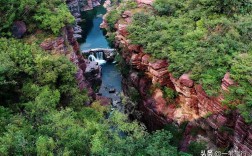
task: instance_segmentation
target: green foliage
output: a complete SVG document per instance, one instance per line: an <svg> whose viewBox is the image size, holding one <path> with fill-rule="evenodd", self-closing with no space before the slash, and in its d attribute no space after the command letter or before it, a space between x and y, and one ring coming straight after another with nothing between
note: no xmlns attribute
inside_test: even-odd
<svg viewBox="0 0 252 156"><path fill-rule="evenodd" d="M140 96L139 91L134 88L135 87L130 87L128 93L129 91L129 96L133 102L139 102L140 98Z"/></svg>
<svg viewBox="0 0 252 156"><path fill-rule="evenodd" d="M31 45L25 44L19 41L11 39L0 39L0 47L1 59L2 63L0 66L0 81L1 79L0 87L5 89L0 91L0 98L2 103L7 105L11 103L19 101L31 109L30 112L34 109L42 109L46 102L48 102L46 109L54 108L62 106L70 105L74 106L75 109L79 109L86 100L88 99L87 96L80 96L81 94L86 95L78 90L74 75L76 72L76 67L69 61L65 57L61 56L52 56L39 49L36 45ZM20 108L23 106L20 104L14 106ZM37 108L29 106L34 106L35 105L32 103L36 103ZM15 98L12 98L14 94Z"/></svg>
<svg viewBox="0 0 252 156"><path fill-rule="evenodd" d="M109 46L112 47L114 46L114 43L116 34L114 33L110 33L107 35L107 39L109 43Z"/></svg>
<svg viewBox="0 0 252 156"><path fill-rule="evenodd" d="M172 89L167 87L164 87L163 90L164 98L173 99L175 99L177 95L176 96L176 92Z"/></svg>
<svg viewBox="0 0 252 156"><path fill-rule="evenodd" d="M175 13L175 11L182 7L184 1L168 0L155 0L153 6L156 11L157 11L159 15L171 15Z"/></svg>
<svg viewBox="0 0 252 156"><path fill-rule="evenodd" d="M245 30L250 30L250 26L246 23L244 18L252 19L245 15L239 15L239 18L233 18L220 14L210 14L203 9L207 4L195 1L188 1L187 4L181 5L176 9L174 9L174 13L170 13L170 16L163 16L151 15L147 13L136 13L133 18L133 22L128 28L129 34L130 32L129 38L132 44L136 44L143 45L146 52L151 54L154 57L160 59L167 58L170 63L169 69L173 74L174 76L178 77L184 73L191 73L191 78L196 81L202 84L204 88L209 95L217 95L218 93L221 80L226 72L230 69L232 59L234 59L235 54L240 53L249 49L250 45L245 42L242 36L242 34L250 35L242 29L241 26L245 26ZM156 1L157 4L167 2L166 4L170 5L177 2L170 0L165 1ZM181 12L187 9L186 13ZM196 6L196 5L203 6L201 7Z"/></svg>
<svg viewBox="0 0 252 156"><path fill-rule="evenodd" d="M193 3L198 3L204 7L208 7L208 10L215 13L220 13L228 15L232 15L236 13L246 13L251 12L252 7L252 3L251 0L242 0L244 1L236 0L219 0L212 2L214 1L202 0L197 0Z"/></svg>
<svg viewBox="0 0 252 156"><path fill-rule="evenodd" d="M20 1L12 0L1 0L0 3L0 25L0 36L4 36L6 35L10 36L11 35L9 31L13 23L13 21L18 20L23 20L28 21L30 17L29 18L29 13L30 13L32 9L34 9L37 2L35 1L37 0L29 0L31 1L25 0L18 0Z"/></svg>
<svg viewBox="0 0 252 156"><path fill-rule="evenodd" d="M53 139L46 136L41 136L37 139L36 144L37 155L42 156L46 155L53 156L53 151L55 148L55 143Z"/></svg>
<svg viewBox="0 0 252 156"><path fill-rule="evenodd" d="M120 14L118 10L113 10L109 12L106 16L106 20L108 24L110 31L113 31L114 30L114 26L119 18L120 16Z"/></svg>
<svg viewBox="0 0 252 156"><path fill-rule="evenodd" d="M74 18L69 11L66 5L65 1L59 0L49 0L51 1L43 0L17 0L19 1L13 0L1 0L0 3L0 24L1 22L0 28L1 36L9 36L11 35L10 31L14 21L19 20L21 20L25 22L28 26L28 31L32 32L33 30L34 32L34 26L35 24L35 29L37 28L41 28L45 30L49 30L53 32L53 33L57 35L62 27L64 27L66 23L67 24L73 23L74 19Z"/></svg>
<svg viewBox="0 0 252 156"><path fill-rule="evenodd" d="M222 132L226 132L230 135L233 135L234 131L232 128L226 126L222 126L221 128L220 126L220 131Z"/></svg>
<svg viewBox="0 0 252 156"><path fill-rule="evenodd" d="M204 118L206 118L210 117L213 113L211 112L207 112L204 116Z"/></svg>
<svg viewBox="0 0 252 156"><path fill-rule="evenodd" d="M137 8L137 2L136 2L133 0L129 0L125 2L124 10L132 9Z"/></svg>
<svg viewBox="0 0 252 156"><path fill-rule="evenodd" d="M118 53L117 54L115 57L115 61L118 63L117 66L120 71L120 72L123 76L128 75L131 69L129 65L128 65L123 57Z"/></svg>
<svg viewBox="0 0 252 156"><path fill-rule="evenodd" d="M192 154L194 156L198 156L201 152L202 150L206 150L207 146L206 148L206 143L202 141L194 141L196 142L191 142L188 148L188 153Z"/></svg>
<svg viewBox="0 0 252 156"><path fill-rule="evenodd" d="M57 0L54 1L50 1L49 6L51 7L48 7L48 2L43 2L39 4L38 9L35 14L34 17L35 20L40 22L42 23L38 26L41 28L47 30L47 29L52 30L52 31L54 34L58 34L61 28L62 28L67 24L72 23L74 22L74 18L69 11L65 3L60 2L62 1Z"/></svg>
<svg viewBox="0 0 252 156"><path fill-rule="evenodd" d="M9 120L7 124L3 125L5 131L2 132L0 138L0 155L6 156L9 155L30 155L34 154L33 142L34 136L30 134L34 134L34 130L33 128L25 118L20 115L14 115L10 114L7 110L7 112L4 112L9 116L8 120ZM0 114L0 117L3 118L3 114Z"/></svg>
<svg viewBox="0 0 252 156"><path fill-rule="evenodd" d="M251 15L252 0L238 1L233 1L229 0L221 1L199 0L182 1L166 0L156 0L153 5L156 15L152 11L138 12L134 14L132 23L128 26L129 38L132 44L142 45L147 53L151 54L151 56L157 59L168 59L169 63L169 71L177 78L186 73L190 73L190 77L197 83L201 84L206 92L209 96L215 96L219 95L221 90L220 86L225 73L230 72L231 76L239 85L230 88L230 93L226 93L226 99L224 103L234 108L236 105L247 122L252 122L252 108L251 73L252 69L251 60L252 53L251 52L251 24L252 20Z"/></svg>
<svg viewBox="0 0 252 156"><path fill-rule="evenodd" d="M238 103L238 110L239 108L241 114L245 119L246 122L252 123L252 86L251 88L252 82L252 52L247 52L249 53L243 53L236 56L234 61L232 63L231 72L231 76L235 81L239 83L237 87L234 87L230 89L230 94L227 95L227 101L230 102L234 103L237 105Z"/></svg>
<svg viewBox="0 0 252 156"><path fill-rule="evenodd" d="M0 69L0 127L0 156L15 155L38 155L42 156L47 155L67 155L71 156L80 155L168 155L179 155L177 149L169 144L172 135L166 131L158 131L151 134L147 133L144 126L135 121L129 121L127 115L121 113L117 111L109 111L109 107L101 106L99 102L95 102L89 107L84 107L84 103L88 100L87 93L79 90L74 76L76 72L76 67L66 58L62 56L51 55L42 50L35 44L30 45L23 43L19 40L0 38L0 58L1 62Z"/></svg>
<svg viewBox="0 0 252 156"><path fill-rule="evenodd" d="M164 129L167 131L168 131L172 134L173 138L172 140L171 138L171 145L175 146L175 147L180 145L180 141L181 142L183 138L183 134L185 130L187 123L188 122L185 122L180 125L179 126L174 124L174 123L169 124L165 125Z"/></svg>

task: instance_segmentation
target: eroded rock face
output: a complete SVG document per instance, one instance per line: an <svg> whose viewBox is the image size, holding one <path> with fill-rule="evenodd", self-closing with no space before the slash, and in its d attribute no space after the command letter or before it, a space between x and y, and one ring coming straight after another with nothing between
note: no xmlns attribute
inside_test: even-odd
<svg viewBox="0 0 252 156"><path fill-rule="evenodd" d="M189 87L189 88L193 87L194 83L193 80L190 79L189 74L183 74L179 79L180 82L182 86Z"/></svg>
<svg viewBox="0 0 252 156"><path fill-rule="evenodd" d="M224 112L227 108L221 104L223 99L223 94L216 97L208 96L200 84L195 83L190 77L189 73L184 74L178 78L175 78L168 70L169 63L165 60L153 60L150 55L146 53L142 47L138 45L132 45L127 38L128 33L126 23L130 23L132 15L129 11L125 11L122 15L122 19L115 25L117 30L116 35L116 46L122 48L122 56L127 63L131 66L132 70L123 81L123 91L127 93L129 86L134 87L138 90L141 97L139 108L143 113L142 121L147 125L148 129L153 130L161 128L166 124L172 122L181 123L184 121L190 121L184 134L184 139L181 145L181 149L185 152L190 142L194 141L198 139L189 132L193 129L198 128L204 137L206 137L219 147L223 147L234 146L234 148L252 153L252 127L245 123L241 116L237 112L233 112L231 114L225 114ZM230 86L235 85L235 82L230 78L230 74L228 72L223 76L221 87L223 91L227 91ZM167 101L164 96L164 91L160 89L162 87L167 87L173 90L177 95L175 99ZM151 4L150 1L138 1L138 4ZM155 85L160 87L155 88Z"/></svg>
<svg viewBox="0 0 252 156"><path fill-rule="evenodd" d="M88 82L92 84L92 86L97 86L97 87L101 85L102 81L101 76L101 66L99 66L97 62L91 61L86 60L86 66L87 66L85 71L84 74L85 78L89 81Z"/></svg>
<svg viewBox="0 0 252 156"><path fill-rule="evenodd" d="M107 106L111 104L112 102L113 101L109 98L102 96L96 95L96 100L99 101L102 106Z"/></svg>
<svg viewBox="0 0 252 156"><path fill-rule="evenodd" d="M230 74L228 71L224 76L224 78L222 80L222 85L221 86L223 90L228 91L228 87L235 84L234 81L230 78Z"/></svg>
<svg viewBox="0 0 252 156"><path fill-rule="evenodd" d="M88 93L88 96L91 97L91 101L90 101L85 104L89 105L92 101L96 99L96 95L93 89L92 90L92 86L99 86L101 83L101 67L96 64L98 63L94 62L90 62L89 60L84 59L84 58L79 52L79 45L75 38L73 36L73 28L71 27L67 27L63 29L65 35L57 38L51 38L47 39L40 44L41 48L48 51L53 54L61 54L66 56L72 62L78 67L77 72L75 75L80 91L86 89ZM70 43L70 47L67 47L66 42Z"/></svg>
<svg viewBox="0 0 252 156"><path fill-rule="evenodd" d="M47 39L40 44L41 48L45 50L49 50L55 53L65 54L64 53L68 51L65 51L64 39L63 37L59 37L55 39L48 38L50 39Z"/></svg>
<svg viewBox="0 0 252 156"><path fill-rule="evenodd" d="M17 21L15 22L14 23L12 29L12 33L14 37L18 38L22 38L26 32L27 31L26 24L22 21Z"/></svg>
<svg viewBox="0 0 252 156"><path fill-rule="evenodd" d="M168 70L169 64L167 60L153 60L150 55L146 53L142 47L138 45L132 45L127 38L128 33L127 30L127 23L126 19L132 17L132 13L129 11L125 11L122 15L122 20L115 24L117 30L116 35L116 45L123 49L121 55L130 66L135 70L139 72L144 73L143 77L148 77L152 85L160 85L160 87L167 87L173 90L179 94L174 101L180 105L171 113L169 104L163 105L161 109L156 109L157 113L162 115L168 118L172 118L179 123L187 120L191 121L192 120L197 119L206 115L210 112L213 113L217 113L222 111L227 108L221 105L221 101L223 100L222 94L217 97L211 97L206 94L201 85L194 83L194 81L190 79L190 74L184 74L179 78L174 78L172 74ZM145 96L151 96L158 106L160 102L161 103L165 103L160 98L156 99L155 94L148 95L143 93L143 91L140 86L136 84L136 81L132 79L132 82L141 94L143 99L150 98ZM229 72L224 77L222 81L222 86L223 90L227 90L230 85L234 85L234 82L230 79ZM144 88L149 90L151 88ZM141 80L141 77L137 78Z"/></svg>
<svg viewBox="0 0 252 156"><path fill-rule="evenodd" d="M237 150L249 153L252 153L252 137L251 139L252 126L247 125L244 120L239 114L239 113L234 111L234 112L227 114L226 113L222 112L218 114L214 114L206 118L202 118L191 122L187 125L186 130L184 134L184 138L182 142L181 143L181 150L185 152L188 147L189 143L195 140L195 138L191 132L193 128L201 131L201 135L203 135L209 138L211 142L217 146L219 148L226 148L230 146L232 146L232 150Z"/></svg>
<svg viewBox="0 0 252 156"><path fill-rule="evenodd" d="M83 5L83 10L86 11L91 10L95 7L101 5L100 2L101 4L101 0L86 0L86 2L84 6Z"/></svg>
<svg viewBox="0 0 252 156"><path fill-rule="evenodd" d="M152 5L152 3L155 1L151 0L136 0L138 4L141 4Z"/></svg>

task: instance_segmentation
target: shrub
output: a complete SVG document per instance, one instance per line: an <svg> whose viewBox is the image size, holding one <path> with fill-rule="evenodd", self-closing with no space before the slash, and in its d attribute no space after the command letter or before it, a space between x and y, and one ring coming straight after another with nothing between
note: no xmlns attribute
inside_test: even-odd
<svg viewBox="0 0 252 156"><path fill-rule="evenodd" d="M70 24L74 22L74 18L71 14L65 2L66 1L56 0L49 0L51 1L43 0L39 1L33 0L21 0L17 1L13 0L4 0L0 2L0 17L1 15L0 21L1 25L0 28L1 36L10 36L11 33L10 33L13 22L17 20L21 20L25 22L28 26L26 27L31 28L40 28L45 30L49 30L55 34L56 35L58 35L61 28L65 26L66 24ZM35 30L31 29L28 30L34 31Z"/></svg>
<svg viewBox="0 0 252 156"><path fill-rule="evenodd" d="M201 152L202 150L206 150L207 147L205 142L201 141L198 142L194 141L193 143L192 141L189 145L188 149L188 153L193 155L194 156L198 156Z"/></svg>
<svg viewBox="0 0 252 156"><path fill-rule="evenodd" d="M175 99L177 95L176 91L173 90L173 89L166 87L164 87L163 90L164 98L173 99Z"/></svg>
<svg viewBox="0 0 252 156"><path fill-rule="evenodd" d="M114 26L119 18L120 17L120 13L116 10L113 10L109 12L106 17L106 20L108 24L110 32L111 31L115 30L114 29Z"/></svg>
<svg viewBox="0 0 252 156"><path fill-rule="evenodd" d="M180 8L182 8L183 1L181 2L182 1L172 0L155 0L153 5L154 9L158 12L159 15L171 15L175 13L175 11L179 9Z"/></svg>

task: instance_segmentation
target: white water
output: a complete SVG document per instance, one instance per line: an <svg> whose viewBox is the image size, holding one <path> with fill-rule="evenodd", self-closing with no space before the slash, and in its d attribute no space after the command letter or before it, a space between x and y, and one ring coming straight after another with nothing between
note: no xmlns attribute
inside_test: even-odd
<svg viewBox="0 0 252 156"><path fill-rule="evenodd" d="M103 64L107 63L106 62L103 57L103 52L96 52L96 57L92 54L88 56L88 60L98 62L99 65Z"/></svg>

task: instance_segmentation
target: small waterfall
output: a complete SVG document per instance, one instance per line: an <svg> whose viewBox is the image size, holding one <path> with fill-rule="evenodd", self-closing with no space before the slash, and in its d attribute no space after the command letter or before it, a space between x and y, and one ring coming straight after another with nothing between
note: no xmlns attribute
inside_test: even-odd
<svg viewBox="0 0 252 156"><path fill-rule="evenodd" d="M103 52L96 52L96 57L92 54L91 53L88 57L88 60L98 62L99 65L106 63L106 62L103 57Z"/></svg>
<svg viewBox="0 0 252 156"><path fill-rule="evenodd" d="M88 60L92 61L96 61L97 60L93 54L91 54L90 56L89 54Z"/></svg>
<svg viewBox="0 0 252 156"><path fill-rule="evenodd" d="M103 56L103 52L96 52L96 58L99 60L104 60Z"/></svg>

